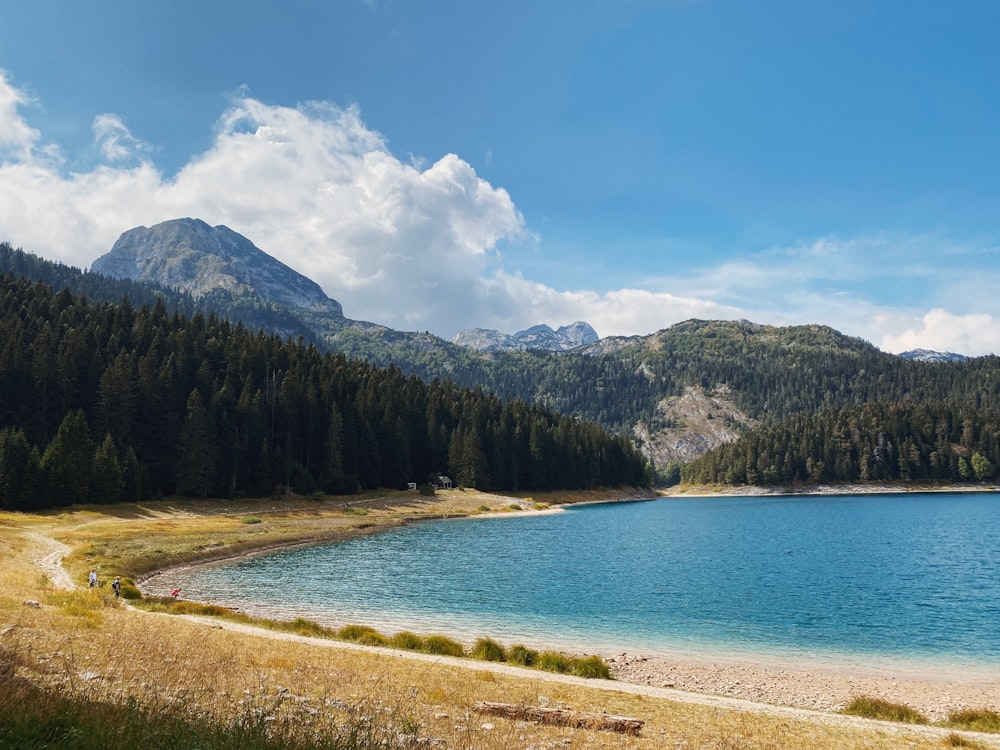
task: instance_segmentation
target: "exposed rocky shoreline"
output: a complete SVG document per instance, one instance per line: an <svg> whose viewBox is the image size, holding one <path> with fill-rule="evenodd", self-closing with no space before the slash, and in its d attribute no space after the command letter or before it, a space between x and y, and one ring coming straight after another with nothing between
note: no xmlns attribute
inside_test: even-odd
<svg viewBox="0 0 1000 750"><path fill-rule="evenodd" d="M1000 675L979 674L962 676L956 672L946 675L907 670L900 674L876 674L877 670L864 665L828 667L799 665L775 666L740 661L704 662L621 654L607 659L614 678L624 682L723 696L756 702L825 711L840 711L855 697L866 695L905 705L919 711L930 721L944 720L955 710L985 708L1000 712Z"/></svg>

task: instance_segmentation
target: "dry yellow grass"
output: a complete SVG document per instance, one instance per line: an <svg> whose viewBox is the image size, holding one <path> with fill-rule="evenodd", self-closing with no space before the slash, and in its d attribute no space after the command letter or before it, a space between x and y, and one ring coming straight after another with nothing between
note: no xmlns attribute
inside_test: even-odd
<svg viewBox="0 0 1000 750"><path fill-rule="evenodd" d="M53 550L49 538L71 547L65 563L77 585L83 587L90 565L101 565L102 574L138 575L162 564L241 552L254 547L316 541L413 518L472 513L482 506L508 508L512 499L456 492L431 502L416 496L399 496L394 503L368 499L366 516L347 514L338 502L156 503L143 507L86 508L42 515L0 514L0 659L15 659L19 676L117 703L133 698L150 705L178 702L222 719L249 713L319 732L348 716L372 716L406 741L424 738L440 747L491 750L518 748L714 748L721 750L797 748L833 750L946 747L947 731L901 727L801 712L781 715L680 702L617 690L612 682L598 685L553 679L549 675L372 650L278 634L255 634L127 608L101 590L59 591L41 561ZM554 706L640 718L646 723L639 738L607 732L544 726L481 716L471 709L482 700ZM534 497L534 502L560 502L568 498ZM249 524L240 520L252 514L262 522ZM25 606L26 599L41 602L41 607Z"/></svg>

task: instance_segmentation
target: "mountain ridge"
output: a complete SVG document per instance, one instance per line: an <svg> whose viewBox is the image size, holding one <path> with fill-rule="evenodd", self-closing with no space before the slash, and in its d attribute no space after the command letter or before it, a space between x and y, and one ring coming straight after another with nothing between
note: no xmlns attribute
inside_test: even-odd
<svg viewBox="0 0 1000 750"><path fill-rule="evenodd" d="M461 330L452 338L452 343L477 351L487 352L494 351L520 351L532 349L551 351L567 351L595 343L600 340L596 331L586 322L579 321L553 329L545 324L538 324L510 335L491 329L474 328Z"/></svg>

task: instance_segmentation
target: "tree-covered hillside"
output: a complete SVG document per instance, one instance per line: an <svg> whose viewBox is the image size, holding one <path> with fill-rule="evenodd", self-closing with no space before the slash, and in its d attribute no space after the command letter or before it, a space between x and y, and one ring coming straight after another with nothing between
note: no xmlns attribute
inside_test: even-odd
<svg viewBox="0 0 1000 750"><path fill-rule="evenodd" d="M465 486L518 491L637 484L644 482L644 460L626 439L610 436L599 428L520 401L504 401L481 390L461 389L449 382L427 383L396 368L380 369L271 334L255 333L211 315L169 313L161 300L138 308L131 303L95 303L10 274L0 281L0 506L26 508L86 501L137 500L154 495L234 496L267 494L284 485L298 491L354 492L369 487L405 487L408 482L426 483L431 475L446 474Z"/></svg>
<svg viewBox="0 0 1000 750"><path fill-rule="evenodd" d="M846 419L868 404L910 408L917 406L949 410L952 422L996 408L1000 382L1000 359L991 356L945 363L912 361L883 352L870 344L821 325L776 327L741 321L686 321L648 336L606 339L573 352L475 352L426 333L408 333L350 321L318 334L315 323L255 300L235 300L221 291L195 301L170 290L112 280L49 263L0 244L0 269L8 268L99 301L120 300L125 293L138 305L162 299L168 310L190 315L194 310L244 324L244 328L300 338L318 348L381 367L395 367L405 378L414 375L428 383L449 380L461 387L476 388L503 401L518 400L584 421L591 421L612 432L632 439L662 474L677 474L670 452L677 446L697 446L695 455L718 444L723 438L706 439L706 435L737 435L789 425L780 429L821 430L815 414ZM732 465L714 473L718 481L740 476L759 481L774 475L769 464L749 474ZM693 412L723 423L725 430L712 429ZM699 410L678 409L680 398L699 403ZM815 459L806 475L815 474ZM818 436L809 433L800 437L811 440Z"/></svg>
<svg viewBox="0 0 1000 750"><path fill-rule="evenodd" d="M995 479L1000 464L1000 413L995 404L987 409L937 403L927 404L910 402L893 404L877 403L800 414L773 425L747 433L736 442L713 450L683 468L682 477L686 482L763 485L907 481L911 480L949 482Z"/></svg>

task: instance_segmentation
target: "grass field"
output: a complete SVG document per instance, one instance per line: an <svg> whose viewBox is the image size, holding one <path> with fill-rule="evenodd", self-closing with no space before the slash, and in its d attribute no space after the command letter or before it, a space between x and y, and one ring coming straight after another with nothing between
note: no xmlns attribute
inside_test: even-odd
<svg viewBox="0 0 1000 750"><path fill-rule="evenodd" d="M999 747L990 737L940 729L793 711L778 715L762 710L739 710L627 692L611 681L576 679L486 662L374 648L277 631L234 630L209 618L190 619L142 610L114 598L105 584L119 574L130 587L142 575L170 565L242 554L256 549L333 539L415 519L539 507L543 504L598 499L598 495L564 495L523 500L456 491L429 498L403 493L354 498L348 508L338 499L303 498L211 503L164 501L137 506L84 507L36 515L0 513L0 747L112 748L116 747L293 748L463 748L489 750L520 748L715 748L719 750ZM639 736L483 716L474 709L480 702L499 702L636 718L645 722ZM59 743L30 734L43 726L62 734ZM86 589L87 572L96 567L104 586ZM75 589L61 589L59 558ZM482 640L483 659L496 658L496 645Z"/></svg>

